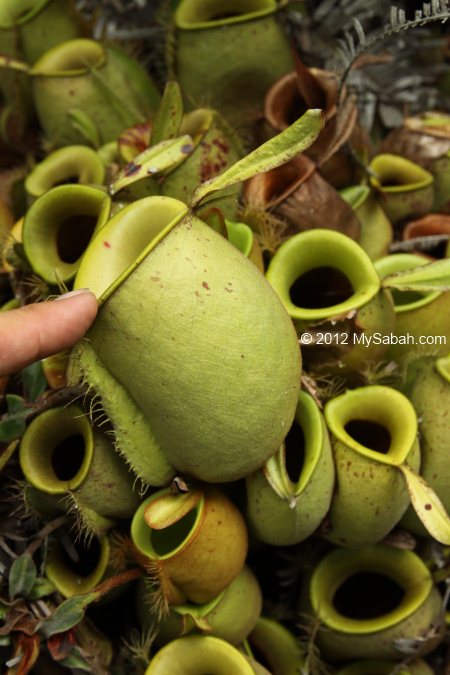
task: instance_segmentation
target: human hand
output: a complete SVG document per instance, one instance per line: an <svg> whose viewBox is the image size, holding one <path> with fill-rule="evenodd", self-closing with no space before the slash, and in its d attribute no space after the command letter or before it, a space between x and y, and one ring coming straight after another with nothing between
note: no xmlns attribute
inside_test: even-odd
<svg viewBox="0 0 450 675"><path fill-rule="evenodd" d="M33 362L69 348L82 338L92 323L97 313L98 305L94 294L87 289L81 289L58 297L55 301L32 304L0 314L0 376L8 375L16 372Z"/></svg>

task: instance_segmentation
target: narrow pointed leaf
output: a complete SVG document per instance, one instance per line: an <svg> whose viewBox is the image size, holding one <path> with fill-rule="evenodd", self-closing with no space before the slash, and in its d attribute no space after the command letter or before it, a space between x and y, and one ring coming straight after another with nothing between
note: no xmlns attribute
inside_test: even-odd
<svg viewBox="0 0 450 675"><path fill-rule="evenodd" d="M318 109L311 109L289 127L262 145L218 176L203 183L195 190L191 204L192 209L207 197L217 191L246 180L259 173L265 172L280 166L308 148L317 138L324 124L323 112Z"/></svg>
<svg viewBox="0 0 450 675"><path fill-rule="evenodd" d="M14 599L16 597L28 597L35 583L37 574L35 565L30 555L26 553L15 560L11 566L9 574L9 593L10 599Z"/></svg>
<svg viewBox="0 0 450 675"><path fill-rule="evenodd" d="M6 400L9 414L17 414L22 412L26 410L26 401L21 397L14 394L6 394Z"/></svg>
<svg viewBox="0 0 450 675"><path fill-rule="evenodd" d="M408 466L404 464L399 467L405 479L411 502L418 516L431 536L442 544L450 545L450 518L439 498L431 487L415 472Z"/></svg>
<svg viewBox="0 0 450 675"><path fill-rule="evenodd" d="M90 663L84 659L76 648L68 657L58 663L62 666L67 669L75 669L92 673L92 663Z"/></svg>
<svg viewBox="0 0 450 675"><path fill-rule="evenodd" d="M446 258L412 269L386 276L381 282L383 287L388 288L394 288L400 290L416 291L420 292L445 291L450 290L450 259Z"/></svg>
<svg viewBox="0 0 450 675"><path fill-rule="evenodd" d="M294 53L295 68L297 73L297 86L301 96L306 103L308 107L313 108L322 107L325 103L325 92L317 79L313 74L310 69L304 65L298 54Z"/></svg>
<svg viewBox="0 0 450 675"><path fill-rule="evenodd" d="M153 127L151 139L152 146L166 140L172 139L179 135L180 128L183 115L183 106L180 88L177 82L173 81L169 81L165 87L161 102L156 113L153 123Z"/></svg>
<svg viewBox="0 0 450 675"><path fill-rule="evenodd" d="M127 164L123 170L118 174L113 182L109 187L109 194L113 196L122 189L137 181L150 177L175 165L184 160L193 150L193 143L192 139L188 134L175 139L160 142L158 145L151 147L135 157L133 161Z"/></svg>
<svg viewBox="0 0 450 675"><path fill-rule="evenodd" d="M52 582L45 578L37 578L28 596L29 600L36 600L47 596L52 594L56 589Z"/></svg>
<svg viewBox="0 0 450 675"><path fill-rule="evenodd" d="M64 632L74 627L83 619L86 607L100 597L98 592L92 592L69 598L59 605L52 616L47 619L42 623L41 630L45 637L49 637L55 634Z"/></svg>

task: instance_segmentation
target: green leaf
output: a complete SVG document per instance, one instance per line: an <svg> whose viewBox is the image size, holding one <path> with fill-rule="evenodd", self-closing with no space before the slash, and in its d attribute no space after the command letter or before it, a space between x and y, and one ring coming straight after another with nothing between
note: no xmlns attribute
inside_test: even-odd
<svg viewBox="0 0 450 675"><path fill-rule="evenodd" d="M12 394L7 394L6 399L8 411L9 414L16 414L20 413L26 409L26 401L22 397Z"/></svg>
<svg viewBox="0 0 450 675"><path fill-rule="evenodd" d="M218 176L203 183L195 190L191 203L193 209L210 194L246 180L259 173L265 172L280 166L308 148L317 138L324 124L324 119L321 109L311 109L289 127L259 147Z"/></svg>
<svg viewBox="0 0 450 675"><path fill-rule="evenodd" d="M47 383L43 372L42 363L39 361L25 368L21 372L21 376L24 388L24 391L27 401L34 402L43 394L47 387Z"/></svg>
<svg viewBox="0 0 450 675"><path fill-rule="evenodd" d="M92 664L90 664L80 655L76 647L69 656L59 662L60 665L66 668L76 669L83 670L89 673L92 673Z"/></svg>
<svg viewBox="0 0 450 675"><path fill-rule="evenodd" d="M11 566L9 573L9 593L10 599L21 597L27 598L29 595L35 583L37 574L35 565L30 555L25 553L15 560Z"/></svg>
<svg viewBox="0 0 450 675"><path fill-rule="evenodd" d="M52 594L56 589L53 583L49 580L45 578L37 578L30 592L27 597L31 600L36 600L47 596Z"/></svg>
<svg viewBox="0 0 450 675"><path fill-rule="evenodd" d="M101 143L99 133L96 125L88 115L84 111L74 108L73 108L68 111L68 115L70 126L81 134L87 142L95 148L100 147Z"/></svg>
<svg viewBox="0 0 450 675"><path fill-rule="evenodd" d="M417 267L413 269L389 275L384 278L381 283L383 287L397 289L401 291L417 291L419 292L446 291L450 290L450 259L446 258Z"/></svg>
<svg viewBox="0 0 450 675"><path fill-rule="evenodd" d="M172 140L163 141L147 149L135 157L133 161L127 164L123 170L117 175L114 181L108 188L110 196L114 195L122 189L137 181L150 177L177 164L193 151L193 143L192 139L189 135L185 135Z"/></svg>
<svg viewBox="0 0 450 675"><path fill-rule="evenodd" d="M177 82L173 81L169 81L165 87L164 92L153 122L153 127L151 137L151 145L154 146L163 141L175 138L179 133L183 115L183 105L180 88Z"/></svg>
<svg viewBox="0 0 450 675"><path fill-rule="evenodd" d="M431 487L414 471L409 466L404 464L398 467L404 476L412 504L418 516L431 536L442 544L450 545L450 518L439 498Z"/></svg>
<svg viewBox="0 0 450 675"><path fill-rule="evenodd" d="M53 615L41 623L41 628L44 635L47 638L55 634L64 632L76 626L84 617L86 607L100 596L98 592L91 592L85 594L71 597L67 599L59 605Z"/></svg>
<svg viewBox="0 0 450 675"><path fill-rule="evenodd" d="M10 443L23 435L26 427L26 419L30 411L30 408L26 406L24 399L16 395L8 394L6 395L7 409L7 413L5 413L0 421L0 442Z"/></svg>

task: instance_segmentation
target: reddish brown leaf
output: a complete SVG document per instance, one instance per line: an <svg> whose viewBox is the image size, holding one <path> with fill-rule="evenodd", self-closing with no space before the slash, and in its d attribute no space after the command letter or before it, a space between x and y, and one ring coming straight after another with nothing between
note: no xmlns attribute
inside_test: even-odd
<svg viewBox="0 0 450 675"><path fill-rule="evenodd" d="M68 657L76 644L75 630L72 629L63 633L56 634L47 639L47 648L54 661L60 661Z"/></svg>
<svg viewBox="0 0 450 675"><path fill-rule="evenodd" d="M312 148L310 155L312 158L317 157L317 162L318 166L324 165L350 138L354 130L358 115L357 107L354 100L348 96L341 105L337 114L333 119L328 122L324 130Z"/></svg>
<svg viewBox="0 0 450 675"><path fill-rule="evenodd" d="M150 122L137 124L123 131L118 140L119 153L123 160L130 163L137 155L141 153L149 147L152 127Z"/></svg>
<svg viewBox="0 0 450 675"><path fill-rule="evenodd" d="M24 602L13 605L6 616L4 625L0 629L0 636L8 635L14 631L22 632L28 636L33 636L36 631L39 621L30 611Z"/></svg>
<svg viewBox="0 0 450 675"><path fill-rule="evenodd" d="M35 635L30 636L22 633L19 633L14 636L14 651L9 661L14 663L15 659L21 657L18 663L8 668L5 675L26 675L31 672L31 670L36 662L40 651L40 641L39 636Z"/></svg>
<svg viewBox="0 0 450 675"><path fill-rule="evenodd" d="M301 96L308 108L320 108L325 110L327 102L324 90L319 80L314 75L314 70L306 67L301 60L297 52L294 52L294 58L297 77L297 86Z"/></svg>

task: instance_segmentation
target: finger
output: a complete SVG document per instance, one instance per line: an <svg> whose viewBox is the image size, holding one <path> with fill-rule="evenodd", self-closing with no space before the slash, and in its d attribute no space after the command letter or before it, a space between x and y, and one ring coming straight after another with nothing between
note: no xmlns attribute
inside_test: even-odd
<svg viewBox="0 0 450 675"><path fill-rule="evenodd" d="M96 297L88 290L84 289L61 296L55 301L32 304L0 314L0 376L14 373L37 360L71 347L84 336L97 314L98 307Z"/></svg>

